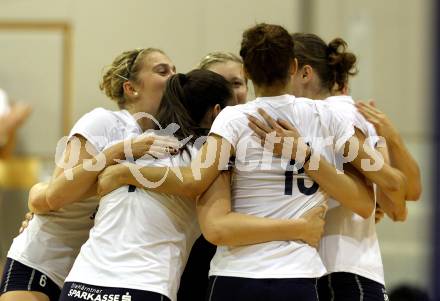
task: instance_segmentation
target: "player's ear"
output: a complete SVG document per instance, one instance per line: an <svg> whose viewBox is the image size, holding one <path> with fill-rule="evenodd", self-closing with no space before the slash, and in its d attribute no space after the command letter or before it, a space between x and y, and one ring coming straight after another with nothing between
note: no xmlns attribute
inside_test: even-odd
<svg viewBox="0 0 440 301"><path fill-rule="evenodd" d="M298 61L295 57L291 62L290 68L289 70L290 76L294 76L298 71Z"/></svg>
<svg viewBox="0 0 440 301"><path fill-rule="evenodd" d="M212 112L212 123L217 116L218 116L221 111L222 110L220 105L218 104L217 104L213 107Z"/></svg>
<svg viewBox="0 0 440 301"><path fill-rule="evenodd" d="M306 83L312 80L314 76L314 72L313 68L309 65L305 65L301 68L300 73L301 71L301 80L305 83Z"/></svg>

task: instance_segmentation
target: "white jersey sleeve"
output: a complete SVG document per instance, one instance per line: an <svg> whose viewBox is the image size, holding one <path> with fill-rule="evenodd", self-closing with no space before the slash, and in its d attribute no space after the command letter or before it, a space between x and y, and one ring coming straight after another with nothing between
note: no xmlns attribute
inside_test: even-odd
<svg viewBox="0 0 440 301"><path fill-rule="evenodd" d="M330 123L333 128L333 132L335 135L335 142L336 152L340 153L344 151L344 146L347 141L354 135L354 124L351 123L344 120L343 116L342 116L336 112L333 114L331 114L331 121Z"/></svg>
<svg viewBox="0 0 440 301"><path fill-rule="evenodd" d="M226 139L236 150L236 147L240 137L240 130L243 126L248 127L247 122L246 125L243 121L244 113L231 106L228 106L221 111L214 121L211 128L210 133L218 135Z"/></svg>
<svg viewBox="0 0 440 301"><path fill-rule="evenodd" d="M379 140L379 136L378 136L374 126L369 122L356 110L354 114L354 126L362 131L362 132L366 137L368 140L370 146L375 147L377 143Z"/></svg>
<svg viewBox="0 0 440 301"><path fill-rule="evenodd" d="M84 137L88 142L92 144L95 149L99 152L103 150L105 146L109 143L108 138L110 134L111 128L109 128L109 125L114 125L115 119L111 111L101 108L97 108L82 116L75 124L69 134L69 140L75 135L80 135Z"/></svg>
<svg viewBox="0 0 440 301"><path fill-rule="evenodd" d="M330 105L325 102L319 101L314 101L306 99L298 98L295 112L299 119L297 129L304 128L304 124L309 128L308 132L315 133L321 132L325 139L331 138L335 148L335 155L341 155L343 152L345 143L354 135L354 122L346 120L343 115L334 110L332 110ZM320 123L319 126L312 123L316 121L316 113L319 117L318 119ZM315 109L315 114L310 113L309 107L312 105ZM321 129L319 131L311 129L317 126ZM315 149L314 145L311 146Z"/></svg>
<svg viewBox="0 0 440 301"><path fill-rule="evenodd" d="M343 96L334 96L327 98L325 102L329 104L330 109L346 121L352 123L354 127L361 131L368 139L369 145L373 147L375 146L379 139L375 130L374 126L365 119L356 108L354 105L355 104L351 96L341 95Z"/></svg>

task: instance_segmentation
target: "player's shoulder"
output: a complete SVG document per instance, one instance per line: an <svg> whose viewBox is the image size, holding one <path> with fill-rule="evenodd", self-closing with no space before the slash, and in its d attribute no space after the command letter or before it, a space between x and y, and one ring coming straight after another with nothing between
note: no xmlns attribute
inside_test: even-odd
<svg viewBox="0 0 440 301"><path fill-rule="evenodd" d="M117 119L120 114L120 111L114 111L100 107L99 107L90 111L84 115L90 118L113 120Z"/></svg>
<svg viewBox="0 0 440 301"><path fill-rule="evenodd" d="M353 119L353 111L348 108L341 108L338 103L325 100L313 100L306 98L297 98L296 107L297 114L298 114L304 118L314 118L318 117L322 120L324 124L332 124L336 122L341 122L348 119ZM350 106L354 108L352 105L346 104ZM342 105L345 106L345 104Z"/></svg>
<svg viewBox="0 0 440 301"><path fill-rule="evenodd" d="M79 118L77 123L88 122L88 123L92 123L99 122L103 120L109 120L114 118L114 116L111 111L100 107L92 110L86 113Z"/></svg>
<svg viewBox="0 0 440 301"><path fill-rule="evenodd" d="M317 102L318 101L303 97L296 97L295 100L295 104L305 106L312 106L316 105Z"/></svg>
<svg viewBox="0 0 440 301"><path fill-rule="evenodd" d="M350 106L354 106L355 103L351 95L334 95L326 98L326 102L330 103L334 103L347 105Z"/></svg>
<svg viewBox="0 0 440 301"><path fill-rule="evenodd" d="M298 97L295 100L295 105L297 108L310 109L327 109L331 106L326 101L309 99L310 98Z"/></svg>
<svg viewBox="0 0 440 301"><path fill-rule="evenodd" d="M112 128L118 125L122 122L123 123L127 122L125 117L122 111L114 111L99 107L92 110L83 115L75 124L75 127L99 128L103 129L108 128Z"/></svg>
<svg viewBox="0 0 440 301"><path fill-rule="evenodd" d="M75 134L80 134L90 140L93 136L105 136L109 133L112 128L120 128L118 121L117 115L113 111L102 108L96 108L82 116L74 125L71 130L69 136L73 136Z"/></svg>
<svg viewBox="0 0 440 301"><path fill-rule="evenodd" d="M220 113L217 118L226 120L231 121L244 118L249 110L250 107L247 102L246 104L241 104L233 106L228 106L223 109Z"/></svg>
<svg viewBox="0 0 440 301"><path fill-rule="evenodd" d="M308 99L308 98L299 97L295 99L295 101L293 109L295 112L301 116L322 115L331 114L331 110L330 107L325 101Z"/></svg>

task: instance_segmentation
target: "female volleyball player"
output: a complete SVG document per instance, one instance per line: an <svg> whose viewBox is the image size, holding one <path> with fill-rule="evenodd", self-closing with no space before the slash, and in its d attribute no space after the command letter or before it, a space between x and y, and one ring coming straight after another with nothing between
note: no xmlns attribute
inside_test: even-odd
<svg viewBox="0 0 440 301"><path fill-rule="evenodd" d="M330 200L330 208L326 216L326 233L321 242L319 249L320 253L329 275L321 278L319 282L319 300L358 300L363 290L365 300L384 300L384 288L383 271L373 215L364 219L360 217L336 201ZM354 101L348 96L331 97L333 87L341 88L347 86L348 78L352 73L356 59L354 55L345 51L345 43L339 39L332 41L330 45L326 45L321 39L314 35L308 34L293 34L293 38L299 71L294 78L294 94L300 96L306 96L313 99L326 99L340 111L344 111L354 115ZM367 135L374 135L363 120L364 125L358 126ZM347 104L352 106L347 108Z"/></svg>
<svg viewBox="0 0 440 301"><path fill-rule="evenodd" d="M244 74L243 63L242 59L233 53L217 51L210 53L203 58L200 62L198 66L199 69L210 70L219 74L223 76L227 80L231 83L236 99L238 104L242 104L246 102L247 98L248 87L247 83L247 79Z"/></svg>
<svg viewBox="0 0 440 301"><path fill-rule="evenodd" d="M133 189L129 186L124 186L103 197L88 241L84 244L64 285L61 300L80 300L86 296L93 298L104 298L112 296L119 298L129 297L133 300L161 300L168 299L175 300L181 274L191 246L200 233L196 217L195 203L188 199ZM189 162L196 154L199 137L208 133L211 123L222 108L229 104L235 104L235 99L229 84L222 76L208 70L194 70L186 75L180 74L171 77L167 85L157 116L159 123L165 125L177 123L180 127L176 134L179 139L183 139L191 135L191 141L179 155L161 160L137 161L137 164L161 166L181 166ZM254 218L242 215L241 219L254 224ZM293 231L289 235L290 239L294 237L295 228L289 227ZM302 233L307 229L303 227Z"/></svg>
<svg viewBox="0 0 440 301"><path fill-rule="evenodd" d="M327 198L319 186L304 175L304 168L308 169L311 154L310 147L303 143L293 143L290 151L284 159L264 157L259 167L264 150L260 143L252 138L252 132L248 125L247 114L256 114L258 108L264 108L274 115L294 122L307 138L312 148L323 155L319 171L309 171L335 199L347 201L354 195L362 199L357 205L360 213L367 216L372 212L374 203L366 186L346 175L338 175L336 169L323 158L335 164L336 153L355 132L350 124L342 121L324 104L287 95L290 89L290 76L295 73L293 45L290 35L280 26L261 24L245 32L241 52L247 73L254 83L259 99L245 105L229 107L222 111L214 122L211 133L199 154L191 163L191 168L173 168L169 169L150 167L141 168L139 172L150 182L161 182L160 186L146 186L152 190L194 198L204 192L225 167L230 155L236 156L232 184L235 212L262 217L285 219L299 218L304 212L322 203ZM221 223L212 223L208 213L214 212L202 202L198 206L200 226L208 239L219 244L239 247L219 247L211 264L212 288L209 295L212 300L267 300L291 297L307 300L316 300L315 280L326 272L315 248L300 241L271 241L272 232L267 232L262 219L257 231L243 235L239 228L232 229L223 218ZM123 183L143 186L130 171L134 165L109 167L100 176L98 190L102 193L113 190ZM328 147L323 144L323 138L333 136L337 142ZM306 154L296 162L296 150L305 150ZM343 184L346 190L335 189L335 183ZM218 178L228 185L227 175ZM220 208L228 215L231 210ZM218 238L225 232L232 234ZM295 163L300 163L306 163L303 168Z"/></svg>
<svg viewBox="0 0 440 301"><path fill-rule="evenodd" d="M121 111L111 111L100 108L84 115L74 126L67 140L67 147L62 162L70 164L71 177L60 168L55 169L51 184L37 184L30 192L30 208L36 212L44 212L57 209L76 200L82 200L57 211L52 211L43 215L36 215L22 233L16 237L8 253L7 265L4 270L0 293L2 301L31 299L40 300L57 300L63 283L82 244L86 241L89 231L92 226L97 204L96 200L86 199L88 195L95 195L97 191L94 187L99 169L115 163L114 159L124 159L124 144L116 142L136 136L132 143L132 153L135 158L149 152L155 155L163 150L165 146L173 146L172 139L156 136L139 135L151 126L149 119L135 119L134 115L139 112L154 113L157 109L166 81L175 71L175 67L169 59L161 50L150 48L124 52L116 58L112 65L104 76L101 88L111 99L117 101Z"/></svg>
<svg viewBox="0 0 440 301"><path fill-rule="evenodd" d="M201 235L196 241L193 246L184 271L182 275L178 293L178 301L190 300L195 301L200 300L204 300L208 284L208 275L210 262L215 253L216 246L210 243ZM217 51L208 54L201 60L198 66L199 69L210 70L221 75L230 82L238 104L242 104L246 102L248 89L247 80L244 75L243 62L241 58L233 53Z"/></svg>
<svg viewBox="0 0 440 301"><path fill-rule="evenodd" d="M375 230L375 222L373 214L364 220L336 201L331 200L326 220L326 230L320 245L320 253L329 274L319 280L319 300L386 300L386 292L384 286L383 270L379 247ZM348 86L348 77L353 74L352 72L356 59L354 55L345 51L346 43L340 39L335 39L327 46L321 38L311 34L294 34L295 53L298 60L299 71L295 77L295 94L317 99L324 99L345 116L348 120L356 119L355 125L367 135L374 135L370 125L363 120L355 110L354 103L350 96L329 97L334 86L339 91ZM418 166L407 151L400 152L400 158L409 163L407 169L411 172L405 172L405 168L401 170L417 189L420 180L417 175ZM368 116L379 119L378 112L368 108ZM406 197L413 195L412 189L406 189ZM381 204L387 196L381 194L378 200ZM389 209L395 206L384 205ZM398 137L393 130L393 137ZM404 147L399 146L398 149L402 150ZM362 104L362 108L368 106Z"/></svg>
<svg viewBox="0 0 440 301"><path fill-rule="evenodd" d="M298 52L298 61L302 68L301 72L297 73L294 81L298 83L295 90L303 90L305 94L312 93L314 90L315 99L323 99L323 91L327 90L328 77L332 74L331 70L333 70L336 84L331 93L335 94L340 94L347 89L349 76L354 75L353 71L356 58L353 54L345 51L347 44L341 39L335 39L327 45L324 41L315 35L311 34L302 34L298 33L292 35L295 43L296 54ZM392 164L406 176L407 183L405 196L406 200L418 200L421 193L421 185L419 168L417 163L407 149L402 139L397 131L388 118L380 111L371 104L359 102L356 106L366 119L372 123L375 127L379 136L386 138L389 153L390 153ZM350 108L353 109L353 100L341 98L348 104ZM338 100L338 98L330 97L326 99L330 101ZM315 79L311 76L309 71L315 73ZM317 79L322 84L316 83L310 84ZM353 113L360 119L357 112ZM327 65L324 64L327 59Z"/></svg>

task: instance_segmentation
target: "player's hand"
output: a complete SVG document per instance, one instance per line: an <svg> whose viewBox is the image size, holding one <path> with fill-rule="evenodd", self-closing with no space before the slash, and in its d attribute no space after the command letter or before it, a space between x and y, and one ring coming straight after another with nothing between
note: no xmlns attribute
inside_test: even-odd
<svg viewBox="0 0 440 301"><path fill-rule="evenodd" d="M266 148L273 148L273 152L275 156L291 159L296 157L299 152L305 152L308 147L303 139L295 127L287 121L280 119L276 121L261 108L257 110L266 122L263 122L251 115L248 114L249 126L261 140L261 145Z"/></svg>
<svg viewBox="0 0 440 301"><path fill-rule="evenodd" d="M157 135L153 133L145 133L131 140L131 153L133 158L137 159L147 154L155 158L163 158L168 156L177 154L180 146L178 139L174 137L170 136L163 136ZM126 153L126 157L131 157L129 153ZM127 152L126 148L124 151Z"/></svg>
<svg viewBox="0 0 440 301"><path fill-rule="evenodd" d="M394 126L389 118L381 111L376 107L375 102L372 100L368 102L369 103L360 101L355 104L358 110L365 118L368 121L374 125L377 133L379 136L383 137L387 140L392 139L399 136L399 134L397 130Z"/></svg>
<svg viewBox="0 0 440 301"><path fill-rule="evenodd" d="M10 114L9 112L9 114L13 124L17 127L19 126L28 118L32 111L32 107L30 105L23 103L16 103L11 106Z"/></svg>
<svg viewBox="0 0 440 301"><path fill-rule="evenodd" d="M21 103L16 103L11 106L10 112L4 115L0 116L0 122L1 126L0 133L1 136L10 134L21 126L29 116L31 114L32 110L31 106Z"/></svg>
<svg viewBox="0 0 440 301"><path fill-rule="evenodd" d="M328 208L327 203L320 206L313 208L308 211L301 217L305 222L307 226L306 226L302 240L308 244L316 248L318 247L322 235L324 231L325 219L325 215Z"/></svg>
<svg viewBox="0 0 440 301"><path fill-rule="evenodd" d="M108 167L103 170L98 177L97 186L97 194L101 197L113 191L122 186L127 185L127 183L124 183L124 176L131 171L129 169L125 164L117 164Z"/></svg>

